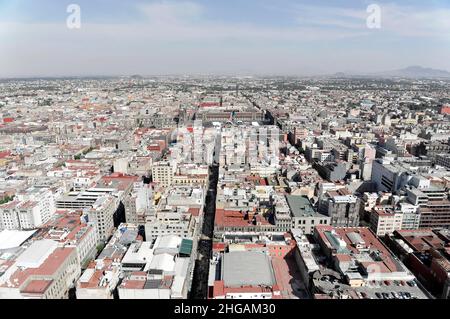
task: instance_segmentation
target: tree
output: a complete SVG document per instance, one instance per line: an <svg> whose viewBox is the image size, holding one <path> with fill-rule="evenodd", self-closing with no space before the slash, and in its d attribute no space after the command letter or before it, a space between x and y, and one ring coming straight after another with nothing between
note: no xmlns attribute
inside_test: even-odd
<svg viewBox="0 0 450 319"><path fill-rule="evenodd" d="M83 150L83 155L85 155L92 151L93 149L93 147L90 147L90 148L84 151Z"/></svg>
<svg viewBox="0 0 450 319"><path fill-rule="evenodd" d="M14 198L14 196L8 196L4 197L1 201L0 199L0 205L7 203L13 200Z"/></svg>
<svg viewBox="0 0 450 319"><path fill-rule="evenodd" d="M100 253L102 253L100 252L104 249L105 245L104 243L99 243L96 247L98 255Z"/></svg>

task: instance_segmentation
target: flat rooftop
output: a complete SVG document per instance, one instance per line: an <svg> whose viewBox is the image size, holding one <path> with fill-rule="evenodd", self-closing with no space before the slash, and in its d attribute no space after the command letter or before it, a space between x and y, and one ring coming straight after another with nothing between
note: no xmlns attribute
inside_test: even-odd
<svg viewBox="0 0 450 319"><path fill-rule="evenodd" d="M20 245L30 238L36 231L36 230L27 231L9 230L2 230L4 231L0 231L0 251L2 250L6 250L15 248L20 247Z"/></svg>
<svg viewBox="0 0 450 319"><path fill-rule="evenodd" d="M315 211L310 202L309 199L303 196L288 195L286 198L287 202L294 217L307 217L322 216L322 215Z"/></svg>
<svg viewBox="0 0 450 319"><path fill-rule="evenodd" d="M55 241L47 239L37 241L33 242L30 247L29 247L17 258L16 262L19 267L34 268L38 268L58 246L58 243Z"/></svg>
<svg viewBox="0 0 450 319"><path fill-rule="evenodd" d="M223 257L222 270L222 278L226 287L260 286L272 286L276 284L274 273L269 257L264 252L248 251L235 251L233 252L225 253Z"/></svg>

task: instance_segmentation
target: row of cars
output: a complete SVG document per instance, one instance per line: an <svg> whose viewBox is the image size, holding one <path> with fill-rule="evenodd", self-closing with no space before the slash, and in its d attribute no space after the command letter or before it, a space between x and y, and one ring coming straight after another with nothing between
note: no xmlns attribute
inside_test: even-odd
<svg viewBox="0 0 450 319"><path fill-rule="evenodd" d="M360 289L364 291L357 292L358 296L362 299L418 299L418 296L412 291L415 289L410 289L417 287L417 283L413 280L408 281L398 280L386 280L382 281L369 281L363 289ZM369 290L366 289L369 288Z"/></svg>
<svg viewBox="0 0 450 319"><path fill-rule="evenodd" d="M409 281L402 281L398 280L390 281L384 280L386 281L373 281L369 282L368 286L371 287L382 287L395 286L399 287L406 286L413 287L417 287L417 283L414 281L413 280Z"/></svg>
<svg viewBox="0 0 450 319"><path fill-rule="evenodd" d="M389 293L385 292L376 292L375 295L376 295L378 299L419 299L408 292L393 292Z"/></svg>

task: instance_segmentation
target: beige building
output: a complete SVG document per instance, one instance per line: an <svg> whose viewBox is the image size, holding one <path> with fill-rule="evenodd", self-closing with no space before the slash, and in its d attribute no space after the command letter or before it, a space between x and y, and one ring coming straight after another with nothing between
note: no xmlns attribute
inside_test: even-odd
<svg viewBox="0 0 450 319"><path fill-rule="evenodd" d="M152 168L152 175L153 181L157 183L162 186L167 187L171 185L173 180L175 171L175 167L170 164L169 162L158 162L160 163L155 163L155 164Z"/></svg>
<svg viewBox="0 0 450 319"><path fill-rule="evenodd" d="M97 199L92 208L87 209L87 213L89 222L95 223L97 227L98 238L103 241L107 240L112 233L114 228L114 215L119 205L119 199L115 197L110 195L106 195Z"/></svg>
<svg viewBox="0 0 450 319"><path fill-rule="evenodd" d="M400 212L396 212L390 207L379 206L375 206L372 210L370 214L370 226L377 236L382 236L393 233L396 230L402 230L403 214Z"/></svg>
<svg viewBox="0 0 450 319"><path fill-rule="evenodd" d="M68 298L68 291L74 284L80 275L81 271L76 249L72 247L59 247L56 241L46 239L34 242L17 257L12 265L6 269L0 279L0 299L63 299Z"/></svg>

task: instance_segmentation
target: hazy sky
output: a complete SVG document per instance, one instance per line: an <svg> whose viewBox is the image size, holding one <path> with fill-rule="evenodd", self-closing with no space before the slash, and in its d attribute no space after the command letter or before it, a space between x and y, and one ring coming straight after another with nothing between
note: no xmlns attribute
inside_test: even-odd
<svg viewBox="0 0 450 319"><path fill-rule="evenodd" d="M0 0L0 77L31 76L163 74L273 74L304 75L340 72L378 72L416 65L450 70L450 1L416 0L387 1L341 0L183 0L177 1L107 0ZM66 27L67 7L72 2L81 7L81 29L70 29ZM368 5L374 3L381 7L381 29L369 29L366 24Z"/></svg>

